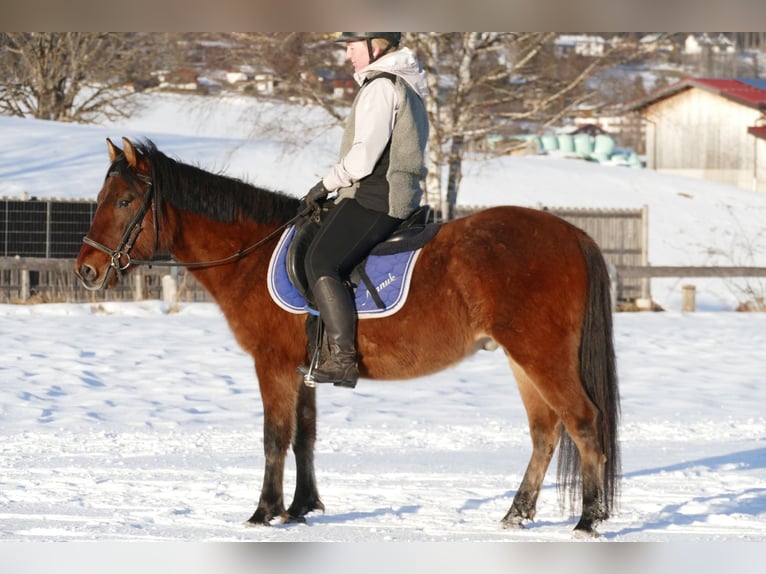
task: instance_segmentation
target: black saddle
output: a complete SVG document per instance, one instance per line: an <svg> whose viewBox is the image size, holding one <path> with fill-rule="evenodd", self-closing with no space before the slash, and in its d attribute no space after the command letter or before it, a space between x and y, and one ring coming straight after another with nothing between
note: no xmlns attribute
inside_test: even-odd
<svg viewBox="0 0 766 574"><path fill-rule="evenodd" d="M313 299L308 283L304 266L305 257L309 247L321 226L322 218L328 211L323 208L298 220L295 225L296 230L288 249L286 257L286 266L289 279L309 304L313 306ZM428 223L430 208L427 204L420 207L407 219L384 241L380 243L371 251L370 256L381 256L394 254L417 249L423 246L433 238L440 228L440 224ZM366 260L359 264L356 270L352 273L352 277L362 275Z"/></svg>

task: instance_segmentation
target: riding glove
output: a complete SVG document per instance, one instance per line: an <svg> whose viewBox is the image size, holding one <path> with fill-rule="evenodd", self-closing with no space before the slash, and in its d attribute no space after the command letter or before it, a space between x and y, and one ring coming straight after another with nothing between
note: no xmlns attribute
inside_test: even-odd
<svg viewBox="0 0 766 574"><path fill-rule="evenodd" d="M318 208L318 201L325 198L331 192L325 188L322 179L316 185L311 188L306 196L306 202L310 207L314 208Z"/></svg>

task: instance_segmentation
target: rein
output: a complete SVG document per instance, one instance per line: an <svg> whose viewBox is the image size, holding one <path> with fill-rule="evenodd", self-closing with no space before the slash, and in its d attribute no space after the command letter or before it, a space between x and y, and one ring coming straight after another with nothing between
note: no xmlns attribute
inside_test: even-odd
<svg viewBox="0 0 766 574"><path fill-rule="evenodd" d="M257 242L226 257L213 260L194 262L179 262L172 260L160 260L150 259L146 260L136 259L131 259L128 264L139 265L195 268L210 267L224 265L236 262L248 255L265 243L277 236L285 229L300 219L305 214L300 213ZM92 243L88 243L96 247Z"/></svg>
<svg viewBox="0 0 766 574"><path fill-rule="evenodd" d="M140 174L135 174L137 178L147 184L147 191L141 206L139 210L124 231L117 248L112 249L92 239L86 235L82 241L86 244L109 255L111 259L109 270L105 275L103 285L108 280L111 270L119 276L131 265L164 266L171 267L200 268L218 266L234 263L240 260L254 251L259 247L280 234L286 228L307 215L311 211L308 207L257 242L228 256L213 260L194 262L178 262L173 260L147 259L134 259L129 255L138 236L143 229L142 224L151 203L154 216L155 239L154 252L158 250L159 236L159 224L157 204L151 178ZM110 172L109 176L120 175L115 172ZM120 261L127 260L124 264Z"/></svg>

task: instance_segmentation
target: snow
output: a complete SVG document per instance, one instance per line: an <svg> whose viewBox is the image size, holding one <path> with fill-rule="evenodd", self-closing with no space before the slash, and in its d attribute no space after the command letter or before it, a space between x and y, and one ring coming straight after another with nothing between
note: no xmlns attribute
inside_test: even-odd
<svg viewBox="0 0 766 574"><path fill-rule="evenodd" d="M0 305L0 438L0 541L198 542L251 541L360 543L375 572L389 554L375 544L391 541L424 544L434 564L475 569L462 554L430 543L451 542L450 549L486 549L485 557L503 563L511 554L476 542L570 542L574 518L559 508L553 472L546 478L535 521L522 531L499 530L498 523L510 505L531 453L525 413L503 353L482 351L446 372L408 382L361 381L356 390L318 387L317 478L326 513L312 513L305 524L244 527L258 500L263 469L261 401L251 361L236 344L215 304L191 303L173 311L157 300L138 303ZM622 399L623 480L619 511L600 527L601 542L674 542L692 573L718 564L735 548L735 560L751 555L753 546L733 543L766 540L766 359L766 314L731 312L738 302L729 284L711 281L697 283L700 313L679 312L680 282L654 280L651 292L668 312L615 314L615 338ZM211 114L180 96L155 96L156 104L125 123L94 127L0 118L0 195L94 198L107 167L104 138L150 136L164 152L190 162L301 196L334 158L338 130L320 135L303 149L286 150L277 138L253 139L241 100L225 101ZM650 261L657 265L765 264L763 226L766 196L719 184L557 158L511 157L465 168L461 203L618 207L650 205ZM635 558L614 555L594 568L600 572L619 559L621 571L653 571L668 549L663 544ZM244 568L250 557L212 548L173 551L174 570L208 552ZM311 552L279 562L276 554L258 555L264 567L274 568L329 556L313 545ZM42 552L27 564L31 573L56 564ZM289 456L285 480L287 503L294 487L294 463ZM356 571L352 552L334 561L340 570ZM571 550L547 557L562 569ZM524 561L531 550L523 546L512 555ZM91 564L103 564L97 550Z"/></svg>
<svg viewBox="0 0 766 574"><path fill-rule="evenodd" d="M238 348L215 304L194 303L172 314L158 300L141 303L110 303L99 306L60 304L0 307L0 335L5 343L0 365L4 472L0 481L0 539L54 540L463 541L568 541L573 519L559 510L553 478L548 477L539 501L537 519L526 531L502 531L496 524L509 507L530 453L526 417L502 352L480 352L448 372L408 382L361 382L355 391L319 387L318 481L328 512L310 516L307 524L248 529L243 526L257 499L263 463L261 448L262 409L250 359ZM766 404L763 349L766 344L766 315L724 312L688 313L617 313L615 330L623 409L622 439L624 475L620 511L600 528L603 540L642 541L762 540L766 534L766 426L760 405ZM285 492L292 492L294 466L289 461Z"/></svg>

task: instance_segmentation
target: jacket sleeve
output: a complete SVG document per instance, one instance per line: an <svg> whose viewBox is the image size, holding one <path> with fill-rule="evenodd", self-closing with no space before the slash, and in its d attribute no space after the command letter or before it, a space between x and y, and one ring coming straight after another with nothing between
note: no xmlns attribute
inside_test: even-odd
<svg viewBox="0 0 766 574"><path fill-rule="evenodd" d="M354 134L352 144L348 152L331 169L329 174L322 179L326 188L332 191L341 188L350 186L371 173L389 141L392 133L398 102L393 82L384 78L378 78L363 87L356 105L354 120Z"/></svg>

